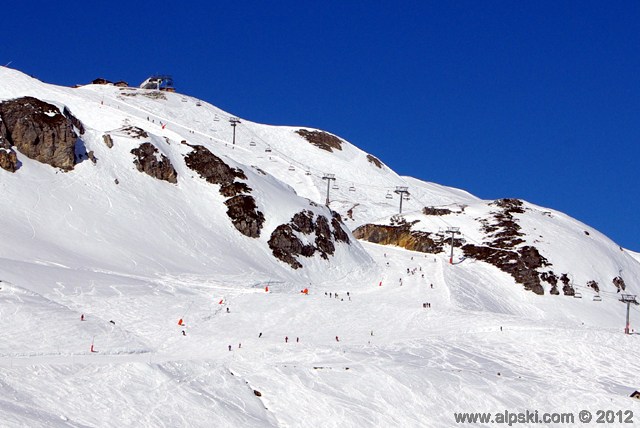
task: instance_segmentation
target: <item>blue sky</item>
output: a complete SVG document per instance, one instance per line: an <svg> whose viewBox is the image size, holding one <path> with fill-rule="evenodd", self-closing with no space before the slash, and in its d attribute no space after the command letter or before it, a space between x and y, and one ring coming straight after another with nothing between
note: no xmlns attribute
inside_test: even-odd
<svg viewBox="0 0 640 428"><path fill-rule="evenodd" d="M598 229L626 248L640 250L640 226L636 220L640 205L637 197L640 132L640 1L430 1L408 2L374 1L260 1L118 2L11 2L4 6L0 22L0 61L49 83L68 85L87 82L99 76L138 84L153 72L172 74L179 91L198 97L242 117L263 123L320 127L337 134L378 157L401 174L465 189L482 198L516 197L562 211Z"/></svg>

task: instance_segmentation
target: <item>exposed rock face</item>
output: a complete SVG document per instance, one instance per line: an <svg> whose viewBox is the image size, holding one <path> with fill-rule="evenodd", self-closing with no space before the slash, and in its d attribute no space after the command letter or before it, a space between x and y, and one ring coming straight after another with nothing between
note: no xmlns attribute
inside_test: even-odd
<svg viewBox="0 0 640 428"><path fill-rule="evenodd" d="M83 123L74 115L72 113L69 109L65 106L63 110L63 114L78 131L80 135L84 135L85 131L85 129Z"/></svg>
<svg viewBox="0 0 640 428"><path fill-rule="evenodd" d="M105 144L108 148L112 148L113 146L113 142L112 137L108 134L104 134L103 137L102 137Z"/></svg>
<svg viewBox="0 0 640 428"><path fill-rule="evenodd" d="M326 151L333 152L333 149L342 150L342 140L335 136L325 132L321 131L311 131L304 129L300 129L295 132L305 138L308 142L317 147Z"/></svg>
<svg viewBox="0 0 640 428"><path fill-rule="evenodd" d="M15 172L18 168L18 163L16 154L11 148L11 144L7 141L5 136L7 132L4 123L0 117L0 168L1 168L10 172Z"/></svg>
<svg viewBox="0 0 640 428"><path fill-rule="evenodd" d="M174 184L177 183L177 173L173 167L169 159L158 151L158 150L153 144L146 142L130 152L136 156L134 163L139 171L157 179L166 181Z"/></svg>
<svg viewBox="0 0 640 428"><path fill-rule="evenodd" d="M70 120L61 113L57 107L32 97L23 97L0 103L0 117L4 123L5 127L4 137L11 145L16 146L19 151L30 158L66 171L72 170L74 166L75 156L74 150L77 138Z"/></svg>
<svg viewBox="0 0 640 428"><path fill-rule="evenodd" d="M591 288L597 293L599 293L600 290L597 281L593 280L589 280L586 285Z"/></svg>
<svg viewBox="0 0 640 428"><path fill-rule="evenodd" d="M246 236L253 238L259 237L265 220L264 214L258 210L255 200L250 194L252 190L247 184L235 179L246 180L246 176L242 170L231 167L203 146L195 145L190 153L185 156L185 162L188 167L196 172L209 183L220 185L219 194L229 198L225 202L228 208L227 213L236 229ZM185 142L183 144L190 145Z"/></svg>
<svg viewBox="0 0 640 428"><path fill-rule="evenodd" d="M12 149L0 148L0 168L10 172L15 172L18 168L18 162L16 153Z"/></svg>
<svg viewBox="0 0 640 428"><path fill-rule="evenodd" d="M302 264L297 260L298 256L311 257L317 250L322 258L326 259L335 252L334 240L349 243L348 234L344 231L339 215L334 212L331 222L324 216L320 215L316 217L314 213L308 210L304 210L295 214L289 223L278 226L272 234L268 243L275 257L290 265L295 269L301 268ZM310 240L315 235L313 243L303 243L301 237Z"/></svg>
<svg viewBox="0 0 640 428"><path fill-rule="evenodd" d="M379 159L372 155L368 154L367 156L367 160L371 163L378 167L378 168L382 168L383 164L382 163Z"/></svg>
<svg viewBox="0 0 640 428"><path fill-rule="evenodd" d="M225 185L231 184L235 178L246 180L247 178L243 171L229 166L203 146L198 145L194 146L190 146L194 149L185 158L186 165L191 169L199 173L200 176L210 183L214 184Z"/></svg>
<svg viewBox="0 0 640 428"><path fill-rule="evenodd" d="M449 209L445 208L425 207L424 207L422 211L423 215L442 216L447 215L453 213L453 211Z"/></svg>
<svg viewBox="0 0 640 428"><path fill-rule="evenodd" d="M386 225L366 224L359 227L353 231L354 237L378 244L399 246L414 251L435 254L443 252L446 241L444 237L435 235L428 232L416 231L411 230L412 223L402 222L397 225Z"/></svg>
<svg viewBox="0 0 640 428"><path fill-rule="evenodd" d="M244 195L237 195L224 202L228 206L227 214L236 228L238 230L246 236L253 238L259 237L261 229L265 220L263 213L258 210L255 200L252 196Z"/></svg>

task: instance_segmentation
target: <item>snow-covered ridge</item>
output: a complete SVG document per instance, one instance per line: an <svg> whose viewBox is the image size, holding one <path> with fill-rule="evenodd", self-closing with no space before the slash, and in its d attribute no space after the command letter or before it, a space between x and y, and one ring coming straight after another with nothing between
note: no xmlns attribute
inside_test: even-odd
<svg viewBox="0 0 640 428"><path fill-rule="evenodd" d="M612 279L624 278L626 293L637 294L640 256L622 249L597 231L561 213L525 202L508 217L496 201L482 201L467 192L399 175L338 136L313 145L297 127L271 127L239 117L234 146L229 118L236 117L203 101L180 94L101 85L68 88L45 84L14 70L0 67L0 101L31 95L75 116L83 126L74 167L65 173L17 152L20 167L13 173L0 169L0 282L0 367L0 418L3 426L203 426L443 426L456 424L452 413L539 410L543 412L634 408L628 397L638 386L637 336L622 334L626 308ZM570 273L570 284L582 296L552 295L552 284L542 280L543 296L525 290L511 275L491 264L465 255L464 245L492 248L507 240L515 251L532 245L550 264L539 272ZM334 226L335 215L324 206L328 184L330 206L350 229L365 225L411 224L410 232L444 237L436 254L356 241L348 230ZM265 218L258 233L243 234L230 218L228 200L249 195ZM217 180L208 168L191 168L188 160L201 146L226 165L227 180ZM269 243L276 231L290 239L286 244L312 256L297 255L300 270L275 257ZM411 197L403 202L403 217L395 216L400 206L395 186L408 186ZM449 264L448 228L457 228L453 264ZM145 142L153 146L139 157L131 153ZM164 167L166 181L148 175ZM599 282L599 293L585 285L592 280ZM640 312L631 306L632 328ZM508 226L519 233L499 235ZM334 251L321 239L330 236ZM498 218L509 221L494 230ZM322 178L335 173L335 182Z"/></svg>

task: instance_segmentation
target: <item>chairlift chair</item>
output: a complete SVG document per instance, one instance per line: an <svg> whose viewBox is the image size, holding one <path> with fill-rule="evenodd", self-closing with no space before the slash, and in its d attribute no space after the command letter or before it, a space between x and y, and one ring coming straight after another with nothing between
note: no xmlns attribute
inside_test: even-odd
<svg viewBox="0 0 640 428"><path fill-rule="evenodd" d="M600 295L596 295L593 297L593 301L602 301L602 299Z"/></svg>
<svg viewBox="0 0 640 428"><path fill-rule="evenodd" d="M218 116L216 115L215 115L213 120L215 121L219 121L220 120Z"/></svg>
<svg viewBox="0 0 640 428"><path fill-rule="evenodd" d="M582 298L582 294L579 292L575 292L573 297L576 298Z"/></svg>
<svg viewBox="0 0 640 428"><path fill-rule="evenodd" d="M336 184L335 183L332 187L332 189L337 190L339 189L339 186Z"/></svg>
<svg viewBox="0 0 640 428"><path fill-rule="evenodd" d="M272 152L272 149L269 147L268 146L265 150L265 152L269 152L268 153Z"/></svg>
<svg viewBox="0 0 640 428"><path fill-rule="evenodd" d="M186 98L182 98L181 101L186 103L187 101L187 99Z"/></svg>
<svg viewBox="0 0 640 428"><path fill-rule="evenodd" d="M197 101L196 104L196 106L201 106L202 105L200 101Z"/></svg>
<svg viewBox="0 0 640 428"><path fill-rule="evenodd" d="M256 143L253 141L251 141L249 145L252 146L256 146Z"/></svg>
<svg viewBox="0 0 640 428"><path fill-rule="evenodd" d="M387 192L386 197L386 199L393 199L393 197L391 193L389 192Z"/></svg>
<svg viewBox="0 0 640 428"><path fill-rule="evenodd" d="M290 171L295 171L295 167L292 165L290 165L288 169Z"/></svg>
<svg viewBox="0 0 640 428"><path fill-rule="evenodd" d="M355 192L356 190L355 186L353 185L351 185L348 190L352 192Z"/></svg>
<svg viewBox="0 0 640 428"><path fill-rule="evenodd" d="M305 175L310 176L311 174L310 170L307 169L305 173Z"/></svg>

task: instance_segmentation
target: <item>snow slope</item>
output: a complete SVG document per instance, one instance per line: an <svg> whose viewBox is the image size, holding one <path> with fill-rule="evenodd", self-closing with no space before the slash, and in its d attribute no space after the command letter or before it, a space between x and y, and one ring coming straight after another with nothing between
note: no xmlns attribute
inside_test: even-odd
<svg viewBox="0 0 640 428"><path fill-rule="evenodd" d="M0 170L2 240L0 247L0 418L8 427L163 426L454 426L453 412L552 411L640 410L629 394L638 387L638 335L623 335L625 309L610 282L614 276L623 275L631 293L637 293L638 259L596 231L562 214L530 204L518 219L529 244L535 244L559 271L571 271L576 288L594 278L603 286L599 302L584 288L582 299L528 293L507 274L488 264L467 259L450 266L447 254L425 254L367 243L339 244L334 257L303 259L304 269L296 270L272 257L266 242L271 231L302 208L326 214L324 173L336 173L338 189L331 189L331 208L340 212L350 228L369 222L387 223L400 201L385 197L398 186L409 186L412 198L404 204L406 220L419 220L418 227L430 231L459 226L468 242L484 242L479 223L493 208L466 192L397 175L385 166L379 168L368 161L365 153L345 141L341 151L325 152L294 133L299 128L260 125L241 118L234 147L231 141L230 114L190 97L166 92L166 99L148 98L149 91L94 85L73 89L47 85L16 71L0 67L0 100L29 95L69 108L88 128L81 141L97 155L97 165L84 161L65 174L18 154L23 166L14 174ZM267 220L263 236L249 239L233 229L216 188L185 167L182 140L205 146L229 163L242 169ZM130 150L142 142L117 131L125 124L146 129L152 142L171 160L178 173L178 185L158 181L135 170ZM466 206L463 213L437 217L421 215L422 206ZM114 139L114 148L106 148L101 136L109 131ZM639 312L632 308L632 325Z"/></svg>

